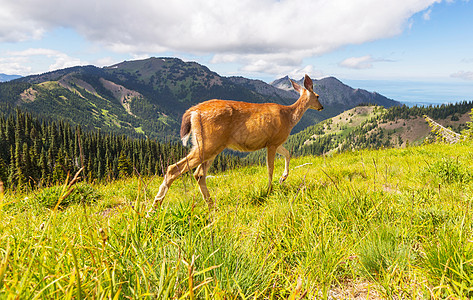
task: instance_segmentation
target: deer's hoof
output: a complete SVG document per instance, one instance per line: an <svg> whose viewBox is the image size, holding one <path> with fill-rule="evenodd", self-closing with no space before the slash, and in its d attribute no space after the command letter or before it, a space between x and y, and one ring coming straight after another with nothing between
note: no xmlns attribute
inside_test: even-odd
<svg viewBox="0 0 473 300"><path fill-rule="evenodd" d="M153 209L151 209L147 211L145 218L149 219L150 217L151 219L152 214L156 211Z"/></svg>
<svg viewBox="0 0 473 300"><path fill-rule="evenodd" d="M286 180L288 176L287 175L283 175L279 180L280 185L281 184Z"/></svg>

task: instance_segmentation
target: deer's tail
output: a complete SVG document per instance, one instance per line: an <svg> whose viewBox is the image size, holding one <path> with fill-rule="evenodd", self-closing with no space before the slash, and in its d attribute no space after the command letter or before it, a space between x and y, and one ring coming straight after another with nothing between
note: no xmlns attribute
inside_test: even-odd
<svg viewBox="0 0 473 300"><path fill-rule="evenodd" d="M180 134L181 140L184 146L188 146L187 145L191 132L191 112L192 111L188 110L183 114L180 132Z"/></svg>

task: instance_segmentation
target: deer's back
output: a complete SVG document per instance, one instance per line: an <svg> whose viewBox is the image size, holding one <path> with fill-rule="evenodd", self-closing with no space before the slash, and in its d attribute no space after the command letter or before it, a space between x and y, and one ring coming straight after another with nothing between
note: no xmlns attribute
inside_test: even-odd
<svg viewBox="0 0 473 300"><path fill-rule="evenodd" d="M278 104L270 103L259 104L235 101L221 100L209 100L193 107L191 110L199 113L201 120L203 134L203 138L212 140L212 143L218 143L225 144L226 147L242 151L254 151L272 145L281 145L287 138L291 129L288 125L289 118L286 113L287 107Z"/></svg>

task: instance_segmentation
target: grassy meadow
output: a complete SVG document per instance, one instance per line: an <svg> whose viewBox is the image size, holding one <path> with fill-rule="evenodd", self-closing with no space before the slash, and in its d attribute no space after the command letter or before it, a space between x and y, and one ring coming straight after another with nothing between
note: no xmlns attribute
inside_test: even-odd
<svg viewBox="0 0 473 300"><path fill-rule="evenodd" d="M318 157L302 157L291 160L291 171L286 183L278 184L277 180L283 170L283 159L276 161L273 193L265 194L267 178L266 167L252 166L217 174L207 179L210 192L217 205L217 210L209 213L192 176L183 176L172 185L163 206L148 218L146 214L162 179L155 177L135 177L104 184L77 183L67 198L69 184L28 193L7 193L0 195L0 299L139 299L144 298L179 299L461 299L473 297L473 224L472 220L473 180L473 142L454 145L435 144L401 149L368 150Z"/></svg>

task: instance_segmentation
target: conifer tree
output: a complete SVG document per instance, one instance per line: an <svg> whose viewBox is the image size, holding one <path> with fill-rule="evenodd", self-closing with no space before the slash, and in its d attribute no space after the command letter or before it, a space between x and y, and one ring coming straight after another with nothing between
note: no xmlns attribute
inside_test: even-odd
<svg viewBox="0 0 473 300"><path fill-rule="evenodd" d="M40 176L39 181L46 184L50 182L50 172L48 166L46 151L42 148L39 161L40 172Z"/></svg>
<svg viewBox="0 0 473 300"><path fill-rule="evenodd" d="M14 154L15 160L15 167L14 178L13 180L19 185L17 186L22 186L25 182L24 165L23 158L22 160L23 148L19 138L18 140L15 141L15 150Z"/></svg>
<svg viewBox="0 0 473 300"><path fill-rule="evenodd" d="M25 183L29 182L29 186L33 186L35 182L31 182L31 179L33 179L34 173L31 161L29 148L26 142L24 144L23 142L22 157L22 165L23 169L22 172L24 177Z"/></svg>
<svg viewBox="0 0 473 300"><path fill-rule="evenodd" d="M4 183L6 183L8 179L8 167L2 158L0 158L0 181Z"/></svg>
<svg viewBox="0 0 473 300"><path fill-rule="evenodd" d="M133 170L132 167L131 160L126 156L124 151L122 151L118 160L118 170L119 176L120 178L127 177L131 175Z"/></svg>
<svg viewBox="0 0 473 300"><path fill-rule="evenodd" d="M16 165L13 147L13 145L11 145L10 148L10 162L8 176L8 182L7 180L8 186L14 187L16 182L15 178L16 166Z"/></svg>
<svg viewBox="0 0 473 300"><path fill-rule="evenodd" d="M470 120L472 121L467 122L467 127L462 134L468 139L473 139L473 110L472 108L469 114L470 114Z"/></svg>
<svg viewBox="0 0 473 300"><path fill-rule="evenodd" d="M64 166L64 154L62 150L63 149L59 149L54 165L52 175L52 182L55 183L59 183L63 182L66 178L67 175Z"/></svg>

